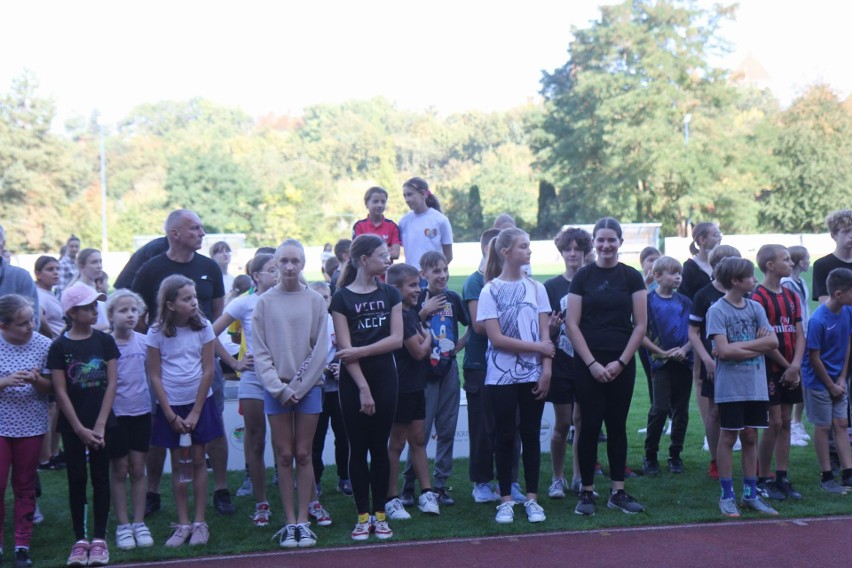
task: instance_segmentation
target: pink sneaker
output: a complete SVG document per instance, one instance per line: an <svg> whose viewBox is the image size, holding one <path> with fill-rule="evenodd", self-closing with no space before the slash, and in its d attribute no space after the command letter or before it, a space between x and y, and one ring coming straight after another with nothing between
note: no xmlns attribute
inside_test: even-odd
<svg viewBox="0 0 852 568"><path fill-rule="evenodd" d="M192 533L192 525L185 525L173 524L172 527L174 531L170 538L165 542L165 546L170 547L178 547L186 543L189 539Z"/></svg>
<svg viewBox="0 0 852 568"><path fill-rule="evenodd" d="M106 566L109 562L109 555L107 543L104 539L94 539L89 547L88 566Z"/></svg>
<svg viewBox="0 0 852 568"><path fill-rule="evenodd" d="M90 545L87 540L83 539L76 542L73 546L70 554L67 560L67 566L87 566L89 561L89 553Z"/></svg>

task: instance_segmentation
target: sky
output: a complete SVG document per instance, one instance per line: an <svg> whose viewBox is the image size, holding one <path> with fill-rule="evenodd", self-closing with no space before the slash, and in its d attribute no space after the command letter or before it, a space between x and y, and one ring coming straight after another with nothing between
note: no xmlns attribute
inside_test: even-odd
<svg viewBox="0 0 852 568"><path fill-rule="evenodd" d="M6 92L13 77L30 68L41 81L41 94L55 97L61 119L100 110L107 123L119 120L138 104L199 96L242 109L256 117L269 113L298 114L308 105L382 96L410 110L434 109L443 114L468 110L499 111L537 100L542 70L551 71L567 62L571 26L585 27L599 15L600 0L529 0L508 3L467 0L419 2L379 1L234 1L156 0L145 2L100 1L52 2L32 0L6 3L3 8L4 29L0 36L0 92ZM785 106L809 85L823 80L845 97L852 93L852 78L846 58L852 51L852 36L846 27L852 8L835 0L784 1L742 0L735 23L726 24L723 33L737 49L718 64L735 68L750 52L770 74L769 86Z"/></svg>

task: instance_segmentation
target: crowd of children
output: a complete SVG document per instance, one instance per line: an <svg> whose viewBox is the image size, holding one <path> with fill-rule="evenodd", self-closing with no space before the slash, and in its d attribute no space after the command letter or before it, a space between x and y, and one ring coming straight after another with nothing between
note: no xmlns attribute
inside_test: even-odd
<svg viewBox="0 0 852 568"><path fill-rule="evenodd" d="M852 488L852 454L847 442L849 357L852 328L852 210L838 210L826 219L836 250L814 263L813 299L821 305L810 315L810 291L802 275L810 265L807 249L770 244L759 248L756 261L764 279L758 284L753 263L725 244L717 224L700 222L693 231L692 257L683 264L650 248L642 253L643 274L618 260L623 230L614 218L599 219L591 233L569 227L554 238L566 271L542 284L530 277L530 238L511 223L482 233L482 263L458 293L449 289L453 231L425 181L414 177L402 186L410 211L398 225L383 216L388 192L375 186L364 195L368 214L323 262L328 283L304 281L305 249L291 238L248 263L249 290L235 293L215 323L204 318L192 278L170 275L154 291L156 311L146 335L137 331L147 319L146 302L128 289L103 294L100 252L73 241L77 273L51 257L39 257L35 268L40 314L28 299L12 293L0 298L0 491L4 492L10 470L14 495L15 567L31 566L29 550L36 510L36 469L67 469L69 510L75 539L68 566L101 566L110 562L107 529L110 505L115 508L115 547L124 550L156 544L146 523L146 457L151 447L170 449L176 521L165 547L208 543L206 445L224 434L223 418L210 389L220 359L239 374L239 398L245 425L246 480L242 494L255 496L254 525L268 526L273 512L266 495L264 452L268 422L284 524L274 536L283 548L315 546L319 539L311 524L331 525L331 514L320 504L323 448L329 424L334 432L338 490L353 497L356 516L352 540L392 538L391 521L410 519L409 506L434 516L455 502L450 489L462 377L468 406L472 500L496 504L496 523L513 523L515 503L522 503L529 523L547 520L539 495L542 415L546 401L553 404L551 499L577 495L576 515L595 515L598 442L605 424L610 486L606 506L633 515L646 507L626 491L628 443L626 425L635 387L637 353L648 376L650 398L642 470L646 476L662 475L658 454L668 418L671 424L667 471L685 474L684 451L693 384L711 457L708 475L721 483L720 512L738 518L741 508L777 516L773 502L803 499L789 477L790 446L807 444L801 408L812 424L822 491L839 496ZM735 499L733 454L741 447L742 497ZM221 348L217 336L234 335L239 353ZM430 472L426 444L435 430L434 471ZM86 492L91 480L93 527L88 531ZM51 436L53 414L62 443L62 460ZM565 473L566 444L573 444L570 484ZM230 248L217 246L214 257L229 261ZM831 469L832 446L840 466L839 480ZM407 445L408 466L399 463ZM401 245L407 263L398 263ZM517 481L522 462L524 486Z"/></svg>

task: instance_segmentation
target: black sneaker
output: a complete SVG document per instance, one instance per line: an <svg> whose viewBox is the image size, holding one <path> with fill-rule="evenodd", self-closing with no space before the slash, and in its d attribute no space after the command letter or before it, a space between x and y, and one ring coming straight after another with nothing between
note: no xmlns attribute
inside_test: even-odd
<svg viewBox="0 0 852 568"><path fill-rule="evenodd" d="M575 514L585 516L595 516L595 506L594 493L591 491L583 490L581 492L579 500L574 510Z"/></svg>
<svg viewBox="0 0 852 568"><path fill-rule="evenodd" d="M795 489L787 477L783 477L776 480L775 485L784 493L786 497L796 500L802 499L802 495L797 491Z"/></svg>
<svg viewBox="0 0 852 568"><path fill-rule="evenodd" d="M447 492L447 488L438 488L437 491L438 501L440 505L446 506L450 506L455 504L454 500Z"/></svg>
<svg viewBox="0 0 852 568"><path fill-rule="evenodd" d="M404 489L402 494L399 499L403 506L408 507L414 506L415 502L413 490L406 490Z"/></svg>
<svg viewBox="0 0 852 568"><path fill-rule="evenodd" d="M770 479L764 482L757 482L758 495L767 499L778 500L780 501L786 498L784 491L777 485L775 480Z"/></svg>
<svg viewBox="0 0 852 568"><path fill-rule="evenodd" d="M234 505L232 504L229 489L225 488L214 491L213 502L218 513L224 515L233 515L236 511Z"/></svg>
<svg viewBox="0 0 852 568"><path fill-rule="evenodd" d="M156 512L161 510L161 501L160 494L148 491L146 494L146 503L144 516L146 518Z"/></svg>
<svg viewBox="0 0 852 568"><path fill-rule="evenodd" d="M634 514L644 512L645 508L634 498L628 494L622 488L610 496L607 504L608 508L621 510L623 512L627 514Z"/></svg>
<svg viewBox="0 0 852 568"><path fill-rule="evenodd" d="M682 460L678 457L668 457L668 469L670 473L675 474L680 474L684 473L684 465Z"/></svg>
<svg viewBox="0 0 852 568"><path fill-rule="evenodd" d="M655 476L660 474L660 468L658 460L656 459L645 457L643 459L643 463L642 467L644 475Z"/></svg>
<svg viewBox="0 0 852 568"><path fill-rule="evenodd" d="M32 566L32 562L29 556L27 549L23 548L16 548L15 553L14 568L29 568Z"/></svg>

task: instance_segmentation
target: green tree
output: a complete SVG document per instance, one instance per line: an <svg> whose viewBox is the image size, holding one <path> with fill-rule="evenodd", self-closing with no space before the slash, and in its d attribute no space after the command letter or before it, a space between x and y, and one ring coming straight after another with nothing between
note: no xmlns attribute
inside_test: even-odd
<svg viewBox="0 0 852 568"><path fill-rule="evenodd" d="M816 85L795 101L792 106L781 114L779 135L774 152L779 167L773 178L771 187L765 192L760 216L761 226L768 230L787 232L824 232L824 218L830 211L849 204L850 188L852 184L852 115L828 85Z"/></svg>
<svg viewBox="0 0 852 568"><path fill-rule="evenodd" d="M710 65L709 55L725 47L718 36L719 22L733 14L733 8L716 6L706 11L693 3L673 0L633 0L601 8L601 18L586 29L574 29L566 65L544 76L542 93L546 99L544 118L533 136L537 160L547 177L564 189L559 194L561 208L574 222L589 221L605 213L630 221L661 221L669 234L681 227L692 209L712 208L714 203L696 196L706 194L732 170L732 157L726 151L738 93L728 82L726 74ZM685 143L684 118L690 120L689 144Z"/></svg>
<svg viewBox="0 0 852 568"><path fill-rule="evenodd" d="M56 113L54 100L38 95L38 79L29 71L13 79L9 92L0 95L0 201L3 205L3 214L8 248L25 252L50 250L64 240L75 226L75 221L67 213L67 205L81 192L88 172L76 162L69 142L50 131Z"/></svg>

